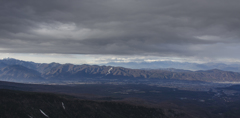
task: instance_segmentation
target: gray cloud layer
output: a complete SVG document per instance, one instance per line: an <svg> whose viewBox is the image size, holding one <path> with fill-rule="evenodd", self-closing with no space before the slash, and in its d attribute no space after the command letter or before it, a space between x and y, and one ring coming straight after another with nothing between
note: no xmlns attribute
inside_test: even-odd
<svg viewBox="0 0 240 118"><path fill-rule="evenodd" d="M238 0L155 0L65 0L0 0L0 52L29 53L49 53L94 54L141 55L177 56L185 57L192 56L196 57L219 58L223 58L227 57L235 59L240 59L238 53L240 41L240 1Z"/></svg>

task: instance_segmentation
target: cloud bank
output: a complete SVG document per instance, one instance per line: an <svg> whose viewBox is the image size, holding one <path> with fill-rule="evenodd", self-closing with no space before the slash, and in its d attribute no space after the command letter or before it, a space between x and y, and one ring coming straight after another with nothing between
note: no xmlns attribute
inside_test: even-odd
<svg viewBox="0 0 240 118"><path fill-rule="evenodd" d="M240 8L240 0L180 0L96 0L39 0L0 0L0 53L48 53L71 54L87 54L120 55L145 55L167 57L179 57L210 58L229 58L239 60L240 56L237 51L240 50L240 18L239 14Z"/></svg>

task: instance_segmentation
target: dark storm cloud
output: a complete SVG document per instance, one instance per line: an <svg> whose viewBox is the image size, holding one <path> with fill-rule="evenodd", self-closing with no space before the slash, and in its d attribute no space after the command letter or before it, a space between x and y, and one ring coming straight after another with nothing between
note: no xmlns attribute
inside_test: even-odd
<svg viewBox="0 0 240 118"><path fill-rule="evenodd" d="M240 11L240 1L238 0L172 0L70 0L39 0L0 0L0 52L38 53L47 53L102 54L114 54L129 55L133 54L140 55L182 56L200 56L215 57L222 56L221 52L224 50L230 57L236 53L236 50L240 49L236 44L240 44L240 17L238 12Z"/></svg>

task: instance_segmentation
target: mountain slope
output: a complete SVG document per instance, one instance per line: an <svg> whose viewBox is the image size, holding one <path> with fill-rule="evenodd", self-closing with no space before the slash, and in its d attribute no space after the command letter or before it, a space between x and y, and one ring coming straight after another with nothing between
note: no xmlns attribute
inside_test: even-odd
<svg viewBox="0 0 240 118"><path fill-rule="evenodd" d="M153 62L139 62L141 63L136 62L118 63L111 62L106 64L107 65L115 66L119 66L129 68L139 69L143 68L158 69L173 68L177 69L192 70L206 70L217 69L227 71L240 72L240 64L229 64L229 65L221 63L203 63L205 64L189 63L185 62L183 63L179 62L165 61L157 61Z"/></svg>
<svg viewBox="0 0 240 118"><path fill-rule="evenodd" d="M34 69L35 71L37 64L37 63L25 61L15 59L11 58L7 58L7 59L0 60L0 62L2 62L8 65L20 65L26 67L30 69Z"/></svg>
<svg viewBox="0 0 240 118"><path fill-rule="evenodd" d="M153 79L173 79L188 80L209 81L240 81L240 73L225 71L218 70L216 69L205 71L195 71L197 72L192 71L174 72L163 70L149 70L131 69L120 67L100 66L81 65L77 65L65 64L52 69L46 73L42 74L47 78L50 79L54 79L75 78L87 78L96 77L94 78L102 77L111 79L112 78L126 78L132 78ZM111 67L112 68L109 74L108 72Z"/></svg>
<svg viewBox="0 0 240 118"><path fill-rule="evenodd" d="M53 82L56 81L66 81L70 80L73 81L80 79L92 78L99 79L97 78L116 79L132 79L136 78L147 79L168 79L189 80L193 80L213 82L234 81L240 81L240 73L227 71L218 70L216 69L204 71L191 71L175 69L132 69L120 67L105 66L91 65L85 65L87 64L82 65L64 64L53 63L47 64L43 64L31 62L27 62L13 59L9 59L9 61L5 59L6 60L0 61L0 80L9 80L22 81L20 80L26 81L30 81L49 80ZM18 65L11 65L16 64Z"/></svg>
<svg viewBox="0 0 240 118"><path fill-rule="evenodd" d="M0 62L0 69L1 69L7 66L8 65L2 62Z"/></svg>
<svg viewBox="0 0 240 118"><path fill-rule="evenodd" d="M233 72L227 71L223 71L216 69L212 69L214 70L200 71L193 72L179 73L175 74L173 78L180 79L188 80L192 80L209 81L215 81L213 82L222 81L240 81L240 73Z"/></svg>
<svg viewBox="0 0 240 118"><path fill-rule="evenodd" d="M19 82L26 81L39 81L44 79L42 78L40 73L36 71L23 66L17 65L10 65L12 66L7 66L1 69L0 72L0 76L1 80L10 81L15 81Z"/></svg>

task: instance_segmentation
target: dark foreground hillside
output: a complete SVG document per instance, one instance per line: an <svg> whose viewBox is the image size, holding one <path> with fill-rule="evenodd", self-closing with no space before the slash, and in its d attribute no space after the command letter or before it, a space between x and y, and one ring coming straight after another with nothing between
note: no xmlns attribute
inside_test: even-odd
<svg viewBox="0 0 240 118"><path fill-rule="evenodd" d="M48 118L46 117L53 118L131 118L165 118L165 116L162 109L158 108L149 108L141 106L136 106L118 102L105 102L82 100L78 100L70 97L44 93L35 93L15 91L10 90L6 90L0 89L0 118Z"/></svg>

